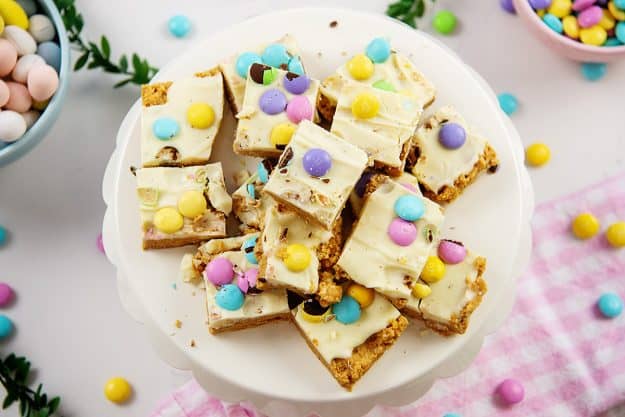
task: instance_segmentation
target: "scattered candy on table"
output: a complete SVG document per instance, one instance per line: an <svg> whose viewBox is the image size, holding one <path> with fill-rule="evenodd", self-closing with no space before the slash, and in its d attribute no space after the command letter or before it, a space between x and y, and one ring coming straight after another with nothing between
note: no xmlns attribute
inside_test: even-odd
<svg viewBox="0 0 625 417"><path fill-rule="evenodd" d="M4 245L7 242L8 238L8 233L7 229L0 225L0 247ZM1 122L0 125L1 126L2 126Z"/></svg>
<svg viewBox="0 0 625 417"><path fill-rule="evenodd" d="M576 217L573 221L571 226L573 234L578 238L584 240L588 239L594 236L599 232L600 228L600 222L595 216L590 213L582 213Z"/></svg>
<svg viewBox="0 0 625 417"><path fill-rule="evenodd" d="M49 17L43 14L36 14L37 6L33 0L0 0L0 52L0 149L20 139L36 121L58 88L61 59L61 52L56 38L57 34L54 25Z"/></svg>
<svg viewBox="0 0 625 417"><path fill-rule="evenodd" d="M13 331L14 326L12 322L8 317L4 315L0 315L0 340L7 338Z"/></svg>
<svg viewBox="0 0 625 417"><path fill-rule="evenodd" d="M597 307L600 312L604 317L609 318L614 318L620 315L623 309L623 301L619 295L611 292L607 292L602 294L599 298L597 302Z"/></svg>
<svg viewBox="0 0 625 417"><path fill-rule="evenodd" d="M14 294L13 290L9 284L5 283L0 283L0 307L6 307L12 300L14 296Z"/></svg>
<svg viewBox="0 0 625 417"><path fill-rule="evenodd" d="M606 231L606 238L610 245L616 248L620 248L625 247L625 222L620 221L610 225Z"/></svg>
<svg viewBox="0 0 625 417"><path fill-rule="evenodd" d="M581 71L584 78L590 81L596 81L604 77L606 73L607 65L604 63L581 63Z"/></svg>
<svg viewBox="0 0 625 417"><path fill-rule="evenodd" d="M128 381L121 377L113 377L106 382L104 389L104 393L107 399L112 402L119 404L123 403L129 400L132 394L132 388Z"/></svg>
<svg viewBox="0 0 625 417"><path fill-rule="evenodd" d="M619 0L608 1L602 0L528 0L531 6L537 14L550 29L571 39L593 46L617 46L625 44L625 0Z"/></svg>
<svg viewBox="0 0 625 417"><path fill-rule="evenodd" d="M511 14L516 14L516 10L515 8L512 0L500 0L500 5L503 10Z"/></svg>
<svg viewBox="0 0 625 417"><path fill-rule="evenodd" d="M187 16L183 15L175 15L169 19L168 24L168 28L170 33L174 36L178 38L182 38L187 36L191 28L191 21Z"/></svg>
<svg viewBox="0 0 625 417"><path fill-rule="evenodd" d="M515 113L518 109L518 99L513 94L509 93L502 93L498 95L498 101L501 109L509 116Z"/></svg>
<svg viewBox="0 0 625 417"><path fill-rule="evenodd" d="M516 404L522 401L525 393L524 388L519 380L509 378L511 379L506 379L499 384L496 390L496 393L502 402L507 405L511 405Z"/></svg>
<svg viewBox="0 0 625 417"><path fill-rule="evenodd" d="M550 159L550 151L549 147L545 144L541 143L535 143L527 147L526 152L526 161L529 165L537 167L546 164Z"/></svg>
<svg viewBox="0 0 625 417"><path fill-rule="evenodd" d="M432 24L435 30L442 34L447 35L452 33L455 29L457 25L457 19L455 15L451 11L445 10L441 10L435 14Z"/></svg>
<svg viewBox="0 0 625 417"><path fill-rule="evenodd" d="M463 417L458 413L453 412L451 413L447 413L442 417Z"/></svg>

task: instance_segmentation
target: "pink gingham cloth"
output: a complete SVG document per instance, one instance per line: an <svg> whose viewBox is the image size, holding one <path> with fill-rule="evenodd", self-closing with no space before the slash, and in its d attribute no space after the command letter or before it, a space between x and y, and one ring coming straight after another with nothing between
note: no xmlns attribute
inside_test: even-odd
<svg viewBox="0 0 625 417"><path fill-rule="evenodd" d="M400 408L376 407L367 417L437 417L452 412L468 417L497 415L511 417L543 416L554 417L578 417L593 416L606 412L625 400L625 314L611 320L601 317L594 304L603 292L612 291L625 298L625 249L610 248L602 234L587 241L579 241L570 235L570 222L574 216L584 211L592 212L601 222L604 230L611 222L625 219L625 173L560 199L539 205L533 219L534 248L530 265L518 282L516 303L508 319L496 333L487 338L481 351L471 366L460 375L437 381L425 396L412 405ZM151 417L252 417L263 416L248 405L225 403L206 393L193 379L163 400ZM493 393L499 381L511 377L520 380L525 388L525 401L511 407L502 407L494 400Z"/></svg>

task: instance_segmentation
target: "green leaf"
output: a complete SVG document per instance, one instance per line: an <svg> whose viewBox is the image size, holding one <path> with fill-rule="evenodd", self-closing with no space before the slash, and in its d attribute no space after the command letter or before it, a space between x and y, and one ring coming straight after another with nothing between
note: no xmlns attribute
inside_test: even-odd
<svg viewBox="0 0 625 417"><path fill-rule="evenodd" d="M8 393L3 402L2 407L3 409L7 409L8 408L18 399L15 393Z"/></svg>
<svg viewBox="0 0 625 417"><path fill-rule="evenodd" d="M88 60L90 55L90 51L86 51L85 53L78 58L74 66L74 71L77 71L84 67Z"/></svg>
<svg viewBox="0 0 625 417"><path fill-rule="evenodd" d="M51 413L55 413L58 409L60 405L61 401L60 397L55 397L49 402L48 406L51 412Z"/></svg>
<svg viewBox="0 0 625 417"><path fill-rule="evenodd" d="M15 377L16 381L21 383L23 384L25 383L30 371L30 363L26 361L27 362L20 363L15 373Z"/></svg>
<svg viewBox="0 0 625 417"><path fill-rule="evenodd" d="M19 414L22 416L26 416L29 409L28 403L25 401L20 401L19 408Z"/></svg>
<svg viewBox="0 0 625 417"><path fill-rule="evenodd" d="M126 55L122 55L119 60L119 67L122 72L127 72L128 68L128 60Z"/></svg>
<svg viewBox="0 0 625 417"><path fill-rule="evenodd" d="M103 35L100 42L103 56L108 60L110 57L110 45L108 39Z"/></svg>
<svg viewBox="0 0 625 417"><path fill-rule="evenodd" d="M421 17L424 15L425 9L425 4L423 0L417 0L415 9L415 13L416 17Z"/></svg>
<svg viewBox="0 0 625 417"><path fill-rule="evenodd" d="M133 78L128 78L119 82L114 85L114 88L119 88L126 85L127 84L133 81Z"/></svg>

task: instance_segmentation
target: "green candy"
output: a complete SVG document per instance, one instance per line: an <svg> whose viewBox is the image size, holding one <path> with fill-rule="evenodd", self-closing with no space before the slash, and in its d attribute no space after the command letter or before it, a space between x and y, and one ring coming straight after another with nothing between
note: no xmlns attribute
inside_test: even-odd
<svg viewBox="0 0 625 417"><path fill-rule="evenodd" d="M434 28L440 33L446 35L451 34L455 30L457 23L457 19L455 15L451 11L445 10L440 10L435 16L432 23Z"/></svg>
<svg viewBox="0 0 625 417"><path fill-rule="evenodd" d="M371 85L375 88L382 90L391 92L395 92L397 91L393 85L389 82L385 80L379 80L374 83Z"/></svg>
<svg viewBox="0 0 625 417"><path fill-rule="evenodd" d="M270 68L272 69L265 70L263 73L263 85L269 85L276 79L278 75L278 71L274 68Z"/></svg>

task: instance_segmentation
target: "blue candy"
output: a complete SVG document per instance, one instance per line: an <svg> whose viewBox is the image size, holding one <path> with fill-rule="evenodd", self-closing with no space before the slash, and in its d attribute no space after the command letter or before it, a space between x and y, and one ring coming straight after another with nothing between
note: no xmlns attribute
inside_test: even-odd
<svg viewBox="0 0 625 417"><path fill-rule="evenodd" d="M239 289L237 285L232 284L228 284L221 287L215 296L216 303L220 308L231 311L235 311L239 309L243 306L245 299L243 292Z"/></svg>
<svg viewBox="0 0 625 417"><path fill-rule="evenodd" d="M262 162L259 162L257 170L258 176L260 181L265 185L268 181L269 177L269 173L268 171Z"/></svg>
<svg viewBox="0 0 625 417"><path fill-rule="evenodd" d="M518 100L513 94L509 93L503 93L498 95L498 101L501 109L509 116L513 114L517 111L518 107Z"/></svg>
<svg viewBox="0 0 625 417"><path fill-rule="evenodd" d="M602 315L608 318L612 318L616 317L622 313L623 309L623 300L617 294L610 292L601 295L597 303L597 306Z"/></svg>
<svg viewBox="0 0 625 417"><path fill-rule="evenodd" d="M262 59L258 54L251 52L243 52L237 59L235 66L238 75L242 78L246 79L250 66L254 63L262 63Z"/></svg>
<svg viewBox="0 0 625 417"><path fill-rule="evenodd" d="M463 417L460 414L456 413L447 413L442 417Z"/></svg>
<svg viewBox="0 0 625 417"><path fill-rule="evenodd" d="M604 63L592 63L582 63L581 70L582 74L586 80L592 81L596 81L604 77L606 73L607 65Z"/></svg>
<svg viewBox="0 0 625 417"><path fill-rule="evenodd" d="M43 42L38 45L36 53L43 58L46 63L54 68L58 73L60 68L61 58L61 53L60 48L55 42L47 41L48 42Z"/></svg>
<svg viewBox="0 0 625 417"><path fill-rule="evenodd" d="M608 38L604 44L602 45L605 46L609 47L620 46L624 44L616 38Z"/></svg>
<svg viewBox="0 0 625 417"><path fill-rule="evenodd" d="M625 43L625 22L620 22L616 25L615 30L615 35L618 40L622 43Z"/></svg>
<svg viewBox="0 0 625 417"><path fill-rule="evenodd" d="M300 75L304 75L305 71L303 65L301 61L298 57L293 57L289 60L288 67L288 71Z"/></svg>
<svg viewBox="0 0 625 417"><path fill-rule="evenodd" d="M169 140L176 136L180 132L180 127L177 121L171 118L166 117L162 117L153 122L152 129L154 136L161 140Z"/></svg>
<svg viewBox="0 0 625 417"><path fill-rule="evenodd" d="M625 10L625 0L614 0L613 2L615 7L622 10Z"/></svg>
<svg viewBox="0 0 625 417"><path fill-rule="evenodd" d="M242 246L246 259L250 264L257 265L258 261L254 252L254 249L256 245L257 239L257 237L252 237L244 242L243 246Z"/></svg>
<svg viewBox="0 0 625 417"><path fill-rule="evenodd" d="M0 226L0 246L2 246L7 242L8 238L8 233L6 229L2 226Z"/></svg>
<svg viewBox="0 0 625 417"><path fill-rule="evenodd" d="M415 221L419 219L424 215L425 211L425 207L422 199L416 196L412 195L403 195L396 200L394 207L395 214L404 220L411 222Z"/></svg>
<svg viewBox="0 0 625 417"><path fill-rule="evenodd" d="M382 38L375 38L367 45L366 50L366 55L375 63L382 63L386 61L389 57L391 53L391 48L390 44L386 39Z"/></svg>
<svg viewBox="0 0 625 417"><path fill-rule="evenodd" d="M286 47L281 44L272 44L266 47L262 55L262 62L267 65L278 68L283 64L288 65L291 58L287 51Z"/></svg>
<svg viewBox="0 0 625 417"><path fill-rule="evenodd" d="M251 184L247 184L246 188L247 192L251 199L256 199L255 186L253 183L249 183Z"/></svg>
<svg viewBox="0 0 625 417"><path fill-rule="evenodd" d="M551 29L557 33L562 34L563 30L563 26L561 20L553 14L548 13L543 16L543 20L546 25Z"/></svg>
<svg viewBox="0 0 625 417"><path fill-rule="evenodd" d="M350 324L358 321L361 315L361 308L359 303L351 296L346 295L342 297L340 302L333 305L332 308L332 312L337 320L341 323L346 324Z"/></svg>
<svg viewBox="0 0 625 417"><path fill-rule="evenodd" d="M0 315L0 340L7 338L12 332L14 327L12 322L8 317L4 315Z"/></svg>
<svg viewBox="0 0 625 417"><path fill-rule="evenodd" d="M191 21L187 16L183 15L175 15L169 19L168 24L168 28L170 33L174 36L178 38L182 38L186 36L189 32L191 28Z"/></svg>

